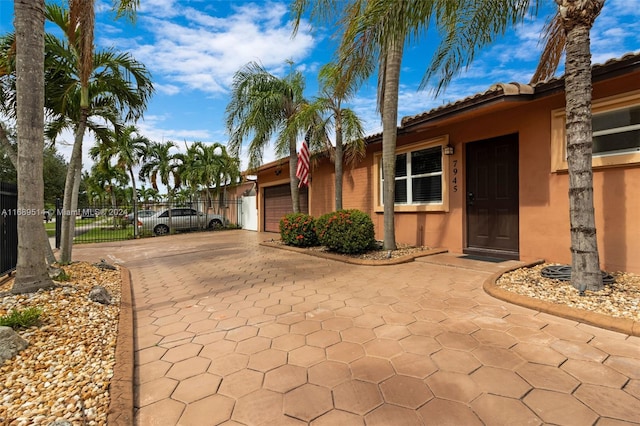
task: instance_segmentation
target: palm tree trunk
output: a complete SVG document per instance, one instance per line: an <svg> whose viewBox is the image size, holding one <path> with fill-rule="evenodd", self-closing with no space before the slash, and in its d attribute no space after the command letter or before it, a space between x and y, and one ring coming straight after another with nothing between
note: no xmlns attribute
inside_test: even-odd
<svg viewBox="0 0 640 426"><path fill-rule="evenodd" d="M12 289L12 293L27 293L54 285L48 274L42 235L42 214L44 207L43 154L44 142L44 0L14 0L17 55L16 54L18 150L17 155L18 197L17 211L25 213L18 216L18 255L15 281Z"/></svg>
<svg viewBox="0 0 640 426"><path fill-rule="evenodd" d="M590 26L583 23L581 19L570 24L567 33L565 75L567 154L569 178L569 190L572 266L571 284L580 291L589 290L596 291L602 289L603 283L599 263L599 256L597 244L593 195L592 146L592 114L591 110L592 88L591 81Z"/></svg>
<svg viewBox="0 0 640 426"><path fill-rule="evenodd" d="M341 114L340 110L336 116L335 123L336 127L335 131L336 141L334 165L335 179L335 211L342 210L343 190L343 144L342 123Z"/></svg>
<svg viewBox="0 0 640 426"><path fill-rule="evenodd" d="M134 238L138 238L138 225L137 227L138 219L138 207L137 200L138 196L135 181L135 176L131 167L129 167L129 173L132 181L133 195L132 199L134 217L133 232Z"/></svg>
<svg viewBox="0 0 640 426"><path fill-rule="evenodd" d="M388 250L396 250L394 213L395 201L395 173L398 103L399 81L403 50L403 38L399 37L396 41L391 41L386 52L385 65L384 88L382 111L383 135L382 143L383 147L383 153L382 157L384 182L383 189L384 217L384 238L383 249Z"/></svg>
<svg viewBox="0 0 640 426"><path fill-rule="evenodd" d="M297 167L297 157L296 142L295 138L290 138L290 159L289 163L290 185L291 194L293 211L295 213L300 213L300 208L299 189L298 187L299 181L296 175Z"/></svg>
<svg viewBox="0 0 640 426"><path fill-rule="evenodd" d="M74 144L67 172L63 201L63 207L61 237L60 263L65 264L71 263L73 238L75 233L75 224L76 212L73 204L77 205L77 194L74 202L74 193L75 179L82 167L82 145L87 116L83 109L82 117L76 128Z"/></svg>

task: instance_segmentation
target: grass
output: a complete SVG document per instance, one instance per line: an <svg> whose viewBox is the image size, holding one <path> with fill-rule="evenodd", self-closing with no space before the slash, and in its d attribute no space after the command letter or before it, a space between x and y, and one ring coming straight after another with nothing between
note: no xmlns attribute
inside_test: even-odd
<svg viewBox="0 0 640 426"><path fill-rule="evenodd" d="M15 330L22 328L27 328L37 324L42 313L43 313L42 309L35 307L29 307L22 310L13 310L0 318L0 326L5 326L10 327Z"/></svg>
<svg viewBox="0 0 640 426"><path fill-rule="evenodd" d="M133 228L118 229L114 229L110 227L102 227L98 226L74 238L74 243L81 243L104 242L128 240L133 238Z"/></svg>

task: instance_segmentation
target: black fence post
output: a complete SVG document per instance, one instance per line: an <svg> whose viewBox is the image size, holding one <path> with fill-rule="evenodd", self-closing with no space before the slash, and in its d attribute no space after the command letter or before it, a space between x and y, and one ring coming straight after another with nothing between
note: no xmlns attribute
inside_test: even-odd
<svg viewBox="0 0 640 426"><path fill-rule="evenodd" d="M62 215L62 204L61 199L57 196L55 203L55 242L55 247L60 250L61 242L61 237Z"/></svg>

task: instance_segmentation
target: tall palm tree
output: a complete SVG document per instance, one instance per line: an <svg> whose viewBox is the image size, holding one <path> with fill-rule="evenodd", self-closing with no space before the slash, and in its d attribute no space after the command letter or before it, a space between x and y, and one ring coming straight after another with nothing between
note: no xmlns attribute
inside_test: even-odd
<svg viewBox="0 0 640 426"><path fill-rule="evenodd" d="M349 81L348 76L337 64L329 63L322 67L319 73L320 93L309 106L309 110L313 116L324 117L319 127L321 131L315 131L328 136L324 139L328 142L326 147L330 152L334 163L335 177L335 210L342 210L343 166L345 157L348 162L354 162L364 157L366 147L364 143L364 129L361 121L354 111L343 106L343 102L355 95L357 86L353 80ZM335 135L335 148L329 141L328 135L333 131ZM313 120L312 116L309 120Z"/></svg>
<svg viewBox="0 0 640 426"><path fill-rule="evenodd" d="M63 211L74 211L77 207L77 197L82 166L82 146L85 130L89 127L90 117L96 115L103 116L107 115L112 123L121 114L125 114L125 120L135 120L141 116L153 91L150 75L145 68L128 54L118 53L111 50L94 52L92 41L93 37L92 16L82 18L83 14L91 14L92 2L73 1L70 6L82 3L84 8L69 11L57 5L53 4L47 6L47 17L52 23L56 24L65 36L67 41L51 38L52 61L56 61L59 66L52 68L65 79L65 83L54 86L48 96L51 109L58 117L56 130L71 126L75 136L65 187ZM60 262L66 263L71 260L73 234L75 215L63 215Z"/></svg>
<svg viewBox="0 0 640 426"><path fill-rule="evenodd" d="M147 138L141 135L135 126L130 125L121 129L117 129L113 132L113 136L103 148L108 157L115 160L115 166L129 174L133 191L132 199L134 219L134 223L137 223L138 216L137 211L138 210L137 203L138 199L137 192L135 175L133 170L140 162L145 153L150 142ZM134 227L134 237L137 237L137 227Z"/></svg>
<svg viewBox="0 0 640 426"><path fill-rule="evenodd" d="M17 114L18 140L17 163L18 187L18 211L35 212L31 214L18 215L18 255L15 280L12 289L12 293L25 293L52 286L53 282L49 276L45 259L45 248L42 244L42 221L40 212L44 210L43 152L44 136L44 0L15 0L14 5L17 52L16 57L16 90L18 103Z"/></svg>
<svg viewBox="0 0 640 426"><path fill-rule="evenodd" d="M99 188L103 188L103 193L109 197L113 211L115 211L118 205L117 194L117 190L128 183L128 178L126 172L122 169L112 164L110 152L102 150L100 145L96 145L90 149L89 154L95 162L91 169L87 182L88 190L96 194L100 194ZM117 218L114 214L113 221L114 229L117 224Z"/></svg>
<svg viewBox="0 0 640 426"><path fill-rule="evenodd" d="M248 148L250 169L256 169L262 162L263 150L275 136L276 154L280 156L289 155L289 167L290 183L293 211L297 213L300 209L298 182L296 175L297 161L296 143L298 136L305 133L311 123L304 123L296 119L302 108L308 103L303 94L305 86L302 73L293 69L293 63L288 74L281 78L274 76L256 62L250 62L235 73L232 85L231 99L226 109L226 126L230 137L229 146L231 154L236 157L240 154L243 142L251 137Z"/></svg>

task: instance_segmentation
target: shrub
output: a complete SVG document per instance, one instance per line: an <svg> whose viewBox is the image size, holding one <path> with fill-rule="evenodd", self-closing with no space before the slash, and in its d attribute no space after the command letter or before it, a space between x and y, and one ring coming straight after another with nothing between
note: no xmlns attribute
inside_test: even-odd
<svg viewBox="0 0 640 426"><path fill-rule="evenodd" d="M319 242L330 250L342 253L354 254L363 252L371 248L375 243L374 234L374 226L370 217L366 214L358 210L340 210L338 211L326 214L317 219L316 224L316 228Z"/></svg>
<svg viewBox="0 0 640 426"><path fill-rule="evenodd" d="M313 217L302 213L286 214L280 221L279 225L281 238L285 244L301 247L305 247L317 245L317 240L315 228L315 221Z"/></svg>
<svg viewBox="0 0 640 426"><path fill-rule="evenodd" d="M26 328L38 324L41 315L43 311L39 308L34 307L30 307L22 310L13 310L0 318L0 326L5 326L10 327L15 330L21 328Z"/></svg>

